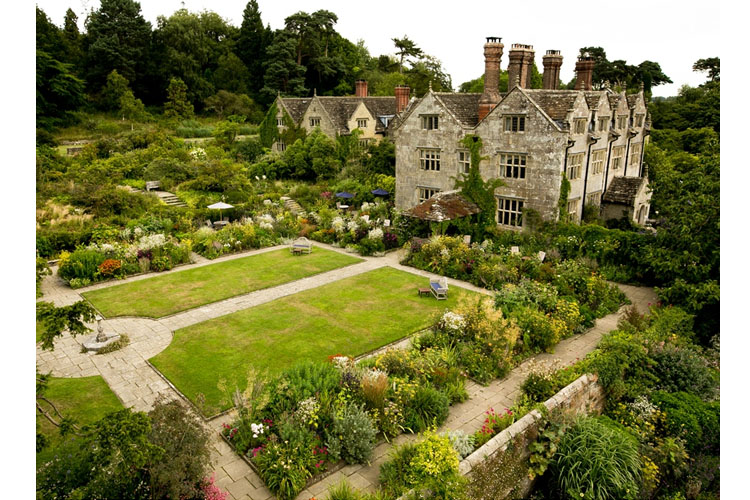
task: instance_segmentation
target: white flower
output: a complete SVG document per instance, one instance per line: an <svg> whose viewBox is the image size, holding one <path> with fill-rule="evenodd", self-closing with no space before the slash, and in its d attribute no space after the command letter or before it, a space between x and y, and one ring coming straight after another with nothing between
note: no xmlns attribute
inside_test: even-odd
<svg viewBox="0 0 750 500"><path fill-rule="evenodd" d="M368 233L368 239L375 240L379 240L383 238L383 230L379 228L371 229Z"/></svg>
<svg viewBox="0 0 750 500"><path fill-rule="evenodd" d="M164 234L159 233L157 234L143 236L139 239L138 246L137 244L139 250L148 250L159 247L163 246L166 242L166 238Z"/></svg>
<svg viewBox="0 0 750 500"><path fill-rule="evenodd" d="M273 225L269 223L265 222L261 222L259 225L260 228L263 229L269 230L273 230Z"/></svg>
<svg viewBox="0 0 750 500"><path fill-rule="evenodd" d="M448 258L450 257L450 253L448 249L446 248L442 248L440 252L441 256L444 258Z"/></svg>
<svg viewBox="0 0 750 500"><path fill-rule="evenodd" d="M261 422L260 424L251 423L251 431L253 434L253 438L258 438L258 436L263 434L264 432L264 426Z"/></svg>
<svg viewBox="0 0 750 500"><path fill-rule="evenodd" d="M335 230L338 234L339 233L343 232L346 226L344 221L342 217L338 216L332 220L331 224L331 228Z"/></svg>
<svg viewBox="0 0 750 500"><path fill-rule="evenodd" d="M266 175L262 175L262 179L265 180L266 180Z"/></svg>
<svg viewBox="0 0 750 500"><path fill-rule="evenodd" d="M446 311L442 318L442 322L445 328L455 331L459 331L465 327L465 321L462 315L460 315L451 311Z"/></svg>
<svg viewBox="0 0 750 500"><path fill-rule="evenodd" d="M356 231L358 228L359 227L356 221L349 221L347 225L347 229L350 231Z"/></svg>

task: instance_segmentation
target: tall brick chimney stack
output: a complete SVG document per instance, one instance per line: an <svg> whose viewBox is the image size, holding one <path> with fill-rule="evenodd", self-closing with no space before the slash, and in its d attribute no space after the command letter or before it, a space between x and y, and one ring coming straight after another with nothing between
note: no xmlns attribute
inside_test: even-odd
<svg viewBox="0 0 750 500"><path fill-rule="evenodd" d="M513 44L509 53L509 62L508 71L509 83L508 89L509 91L516 86L516 81L520 81L520 88L531 88L531 68L534 62L534 50L532 45L520 44Z"/></svg>
<svg viewBox="0 0 750 500"><path fill-rule="evenodd" d="M409 101L410 91L410 87L400 85L395 87L394 92L396 99L396 113L401 113L407 106Z"/></svg>
<svg viewBox="0 0 750 500"><path fill-rule="evenodd" d="M559 50L547 50L545 56L543 56L543 64L544 68L543 77L543 88L553 90L557 89L559 85L560 69L562 64L563 58Z"/></svg>
<svg viewBox="0 0 750 500"><path fill-rule="evenodd" d="M499 82L500 62L503 52L504 45L501 42L501 37L487 37L484 47L485 64L484 85L484 90L479 102L479 119L480 121L500 102L501 98L499 91Z"/></svg>
<svg viewBox="0 0 750 500"><path fill-rule="evenodd" d="M368 82L365 80L355 80L355 93L356 97L368 97Z"/></svg>
<svg viewBox="0 0 750 500"><path fill-rule="evenodd" d="M579 57L576 63L575 72L576 70L576 77L575 90L592 90L592 85L593 71L595 64L594 58L587 53L583 54L585 55Z"/></svg>

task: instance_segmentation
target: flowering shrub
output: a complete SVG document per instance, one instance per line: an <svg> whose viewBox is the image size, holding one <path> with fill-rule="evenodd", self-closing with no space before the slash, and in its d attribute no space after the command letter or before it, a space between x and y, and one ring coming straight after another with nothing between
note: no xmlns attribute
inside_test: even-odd
<svg viewBox="0 0 750 500"><path fill-rule="evenodd" d="M414 488L420 490L431 490L435 498L460 498L464 485L464 479L458 474L459 456L448 437L429 431L424 433L423 439L415 443L407 443L397 448L392 454L390 460L381 465L380 472L380 478L381 486L387 494L397 497Z"/></svg>
<svg viewBox="0 0 750 500"><path fill-rule="evenodd" d="M206 500L227 500L228 496L228 492L223 491L214 483L215 479L215 475L211 475L211 477L206 479L203 484L202 488L202 492Z"/></svg>
<svg viewBox="0 0 750 500"><path fill-rule="evenodd" d="M374 447L377 430L366 410L360 406L353 404L348 404L335 413L332 428L328 434L326 445L332 460L344 459L349 464L369 462Z"/></svg>
<svg viewBox="0 0 750 500"><path fill-rule="evenodd" d="M121 261L116 259L106 259L99 265L98 270L100 274L105 277L111 277L118 273L122 267Z"/></svg>
<svg viewBox="0 0 750 500"><path fill-rule="evenodd" d="M475 445L478 449L487 442L494 436L511 425L512 425L515 420L515 415L511 410L506 408L502 414L497 414L493 408L492 408L484 413L486 416L482 428L473 435Z"/></svg>

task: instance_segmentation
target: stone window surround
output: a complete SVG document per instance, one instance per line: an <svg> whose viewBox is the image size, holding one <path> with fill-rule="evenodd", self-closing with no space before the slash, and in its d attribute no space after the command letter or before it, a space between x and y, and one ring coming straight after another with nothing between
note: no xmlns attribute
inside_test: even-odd
<svg viewBox="0 0 750 500"><path fill-rule="evenodd" d="M468 173L471 165L470 160L470 151L463 149L457 150L457 155L458 173Z"/></svg>
<svg viewBox="0 0 750 500"><path fill-rule="evenodd" d="M573 180L580 179L583 162L584 153L582 151L581 153L569 154L568 159L566 173L568 180Z"/></svg>
<svg viewBox="0 0 750 500"><path fill-rule="evenodd" d="M440 157L441 149L433 147L418 147L417 151L419 159L419 166L420 170L431 171L440 171L441 158Z"/></svg>
<svg viewBox="0 0 750 500"><path fill-rule="evenodd" d="M279 117L281 116L277 117L277 126L280 127L284 126L283 121L283 117Z"/></svg>
<svg viewBox="0 0 750 500"><path fill-rule="evenodd" d="M606 149L599 149L591 152L591 175L598 175L603 172L606 152Z"/></svg>
<svg viewBox="0 0 750 500"><path fill-rule="evenodd" d="M526 169L528 162L528 153L522 152L498 151L498 160L499 176L504 178L525 179ZM510 172L511 175L506 175Z"/></svg>
<svg viewBox="0 0 750 500"><path fill-rule="evenodd" d="M601 195L601 191L595 191L597 192L590 193L586 195L586 205L600 205Z"/></svg>
<svg viewBox="0 0 750 500"><path fill-rule="evenodd" d="M612 155L611 164L613 170L619 170L622 166L622 161L624 157L624 152L625 146L621 145L619 146L614 146L612 149Z"/></svg>
<svg viewBox="0 0 750 500"><path fill-rule="evenodd" d="M617 115L617 119L616 128L619 129L623 129L627 128L629 116L628 114L619 114Z"/></svg>
<svg viewBox="0 0 750 500"><path fill-rule="evenodd" d="M640 162L640 158L642 143L638 142L639 143L631 143L630 148L629 166L636 165Z"/></svg>
<svg viewBox="0 0 750 500"><path fill-rule="evenodd" d="M638 127L642 127L644 123L645 118L645 114L636 114L635 117L635 126Z"/></svg>
<svg viewBox="0 0 750 500"><path fill-rule="evenodd" d="M320 122L321 118L319 117L311 117L310 116L309 121L311 127L320 126Z"/></svg>
<svg viewBox="0 0 750 500"><path fill-rule="evenodd" d="M520 198L501 196L496 196L497 209L496 214L496 221L498 225L510 227L523 227L523 207L525 200Z"/></svg>
<svg viewBox="0 0 750 500"><path fill-rule="evenodd" d="M439 130L439 115L435 114L420 114L421 128L423 130Z"/></svg>
<svg viewBox="0 0 750 500"><path fill-rule="evenodd" d="M611 120L610 116L600 116L598 119L598 131L604 131L609 130L611 122Z"/></svg>
<svg viewBox="0 0 750 500"><path fill-rule="evenodd" d="M362 128L367 128L367 124L368 120L367 118L357 118L356 120L357 124L357 128L364 129Z"/></svg>
<svg viewBox="0 0 750 500"><path fill-rule="evenodd" d="M588 118L573 118L573 134L580 135L587 133L587 128Z"/></svg>
<svg viewBox="0 0 750 500"><path fill-rule="evenodd" d="M424 186L418 185L416 189L417 193L418 204L422 203L433 196L437 193L441 191L439 188L428 186Z"/></svg>
<svg viewBox="0 0 750 500"><path fill-rule="evenodd" d="M527 117L525 113L507 113L502 115L503 121L503 131L513 133L522 133L526 131L525 127L526 117Z"/></svg>
<svg viewBox="0 0 750 500"><path fill-rule="evenodd" d="M578 208L580 204L580 197L569 199L568 200L566 209L568 214L573 216L574 219L577 220L578 212Z"/></svg>

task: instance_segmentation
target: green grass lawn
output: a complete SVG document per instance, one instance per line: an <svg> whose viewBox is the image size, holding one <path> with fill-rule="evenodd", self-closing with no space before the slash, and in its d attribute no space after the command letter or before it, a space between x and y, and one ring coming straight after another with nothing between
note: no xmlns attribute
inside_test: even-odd
<svg viewBox="0 0 750 500"><path fill-rule="evenodd" d="M228 407L227 399L216 385L223 379L231 392L236 386L244 390L248 368L275 374L302 360L326 361L328 356L339 353L354 356L368 352L428 326L447 308L452 308L460 297L474 293L461 288L451 287L448 300L438 301L431 297L418 297L416 288L428 285L426 278L390 268L381 268L255 307L190 326L176 331L172 342L167 349L150 360L184 394L194 402L201 392L205 397L207 415L213 414Z"/></svg>
<svg viewBox="0 0 750 500"><path fill-rule="evenodd" d="M124 316L124 315L157 318L257 290L274 286L360 262L361 259L315 246L311 254L293 256L287 248L222 262L87 292L83 294L105 317Z"/></svg>
<svg viewBox="0 0 750 500"><path fill-rule="evenodd" d="M76 423L79 427L95 422L108 413L123 409L123 406L102 377L98 376L79 378L51 378L45 396L55 405L62 415L75 419ZM60 436L59 430L37 411L37 432L44 434L50 439L50 445L36 455L38 465L54 457L55 448L63 442L64 438ZM43 408L48 409L46 403L42 402Z"/></svg>

